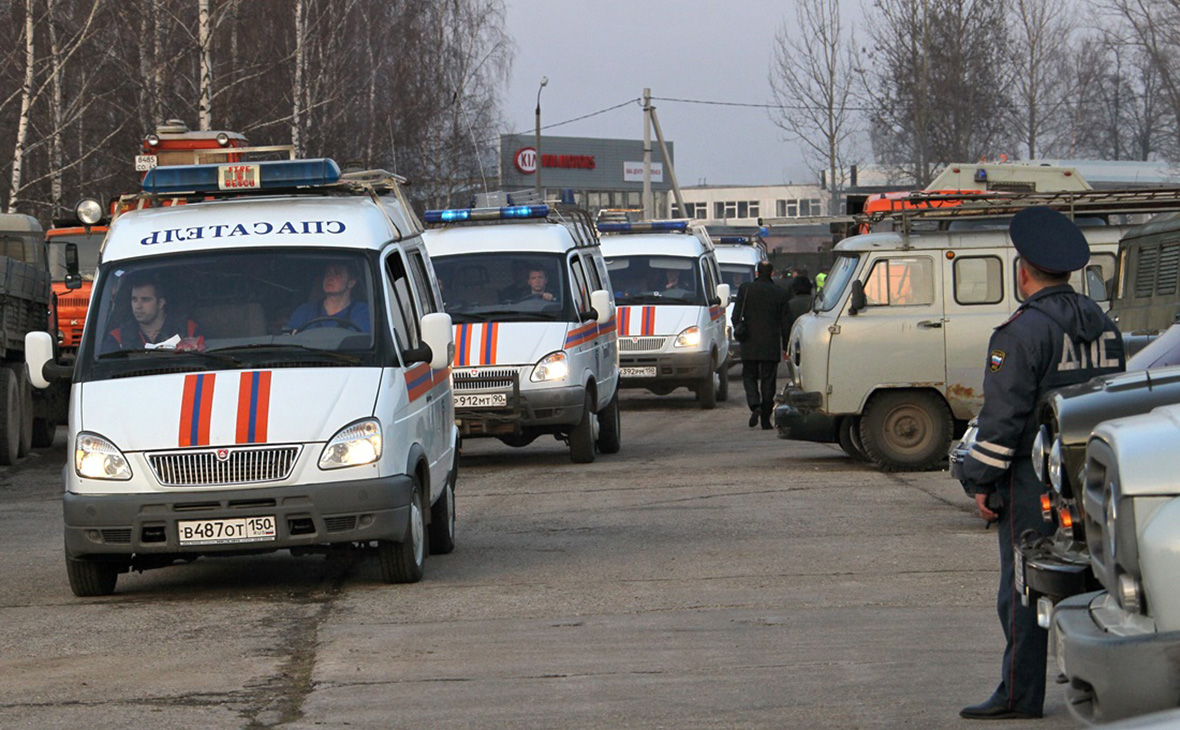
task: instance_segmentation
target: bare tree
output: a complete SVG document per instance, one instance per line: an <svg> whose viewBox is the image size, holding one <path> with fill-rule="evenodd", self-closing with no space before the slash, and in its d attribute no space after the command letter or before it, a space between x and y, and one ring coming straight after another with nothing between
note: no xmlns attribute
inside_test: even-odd
<svg viewBox="0 0 1180 730"><path fill-rule="evenodd" d="M838 214L840 193L845 183L850 140L855 130L852 103L855 80L850 31L845 31L838 0L797 0L794 24L784 21L776 32L769 82L775 106L771 113L772 121L792 139L802 144L805 155L816 172L825 171L829 187L829 214Z"/></svg>
<svg viewBox="0 0 1180 730"><path fill-rule="evenodd" d="M9 213L17 213L24 160L29 133L30 115L34 91L35 71L34 0L25 0L25 67L24 79L20 93L21 102L12 162L9 203L7 209Z"/></svg>
<svg viewBox="0 0 1180 730"><path fill-rule="evenodd" d="M1071 39L1074 34L1073 18L1067 0L1012 0L1013 25L1012 40L1013 53L1012 82L1016 123L1023 139L1028 159L1035 159L1040 151L1039 138L1053 125L1061 110L1068 87L1069 70L1064 64L1069 56L1060 50L1072 47Z"/></svg>

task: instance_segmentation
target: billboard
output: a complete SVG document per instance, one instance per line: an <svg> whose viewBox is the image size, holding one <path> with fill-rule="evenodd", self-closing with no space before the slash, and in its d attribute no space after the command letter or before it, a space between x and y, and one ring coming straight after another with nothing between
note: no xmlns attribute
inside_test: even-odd
<svg viewBox="0 0 1180 730"><path fill-rule="evenodd" d="M533 135L500 135L500 170L501 186L506 189L534 187L537 168L540 163L542 184L546 189L571 188L577 190L643 190L643 141L637 140L542 136L539 157ZM651 181L653 190L671 190L670 178L664 172L664 161L658 144L653 141L651 158L652 164ZM668 142L669 155L674 159L674 143Z"/></svg>

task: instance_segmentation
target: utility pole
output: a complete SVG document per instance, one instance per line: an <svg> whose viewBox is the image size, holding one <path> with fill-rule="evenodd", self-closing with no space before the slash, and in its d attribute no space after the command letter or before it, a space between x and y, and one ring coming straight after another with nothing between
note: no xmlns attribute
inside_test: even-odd
<svg viewBox="0 0 1180 730"><path fill-rule="evenodd" d="M542 196L542 188L541 173L542 167L541 144L541 115L540 98L542 89L547 85L548 81L547 76L543 76L538 87L535 115L535 190L539 198Z"/></svg>
<svg viewBox="0 0 1180 730"><path fill-rule="evenodd" d="M650 88L645 88L643 92L644 127L643 158L643 181L642 200L643 216L646 221L654 218L651 184L651 99Z"/></svg>

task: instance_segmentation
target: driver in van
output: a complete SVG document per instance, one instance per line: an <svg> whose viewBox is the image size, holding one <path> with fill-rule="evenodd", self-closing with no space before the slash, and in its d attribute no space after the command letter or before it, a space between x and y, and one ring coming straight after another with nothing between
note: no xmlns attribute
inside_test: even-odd
<svg viewBox="0 0 1180 730"><path fill-rule="evenodd" d="M294 333L307 329L322 327L344 327L368 334L371 330L370 316L368 306L364 301L352 298L358 279L354 263L332 262L325 266L322 281L323 298L317 301L303 303L291 315L286 327Z"/></svg>
<svg viewBox="0 0 1180 730"><path fill-rule="evenodd" d="M203 339L196 323L188 319L168 316L168 301L165 291L156 278L150 275L137 276L131 275L124 285L131 288L130 304L131 316L108 331L103 340L101 350L103 354L122 350L153 349L175 340L172 344L176 349L203 349Z"/></svg>
<svg viewBox="0 0 1180 730"><path fill-rule="evenodd" d="M547 289L548 278L544 270L539 267L530 267L527 272L527 278L523 285L511 288L502 293L502 298L507 301L514 302L532 300L555 301L557 297Z"/></svg>

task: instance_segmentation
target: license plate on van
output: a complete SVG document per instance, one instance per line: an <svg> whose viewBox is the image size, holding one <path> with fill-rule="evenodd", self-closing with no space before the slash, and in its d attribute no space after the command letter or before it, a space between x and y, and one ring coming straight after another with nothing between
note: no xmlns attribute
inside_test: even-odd
<svg viewBox="0 0 1180 730"><path fill-rule="evenodd" d="M177 522L179 540L181 546L225 544L272 541L276 539L276 521L274 515L253 517L183 521Z"/></svg>
<svg viewBox="0 0 1180 730"><path fill-rule="evenodd" d="M629 367L619 367L619 373L620 377L656 377L657 373L657 367L653 366L633 366Z"/></svg>
<svg viewBox="0 0 1180 730"><path fill-rule="evenodd" d="M454 407L459 408L507 407L507 394L503 393L496 393L494 394L458 394L454 395Z"/></svg>

